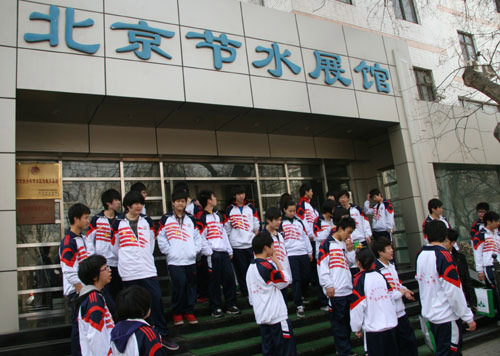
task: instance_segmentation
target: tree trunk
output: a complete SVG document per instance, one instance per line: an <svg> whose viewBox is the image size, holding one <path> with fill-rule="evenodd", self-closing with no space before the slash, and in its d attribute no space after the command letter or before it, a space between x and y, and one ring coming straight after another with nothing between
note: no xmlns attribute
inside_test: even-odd
<svg viewBox="0 0 500 356"><path fill-rule="evenodd" d="M462 77L465 85L469 87L473 88L481 92L486 95L498 104L500 105L500 85L496 83L491 81L488 77L481 72L474 70L474 66L468 66L465 70ZM499 122L494 130L494 135L496 139L500 142L500 124Z"/></svg>

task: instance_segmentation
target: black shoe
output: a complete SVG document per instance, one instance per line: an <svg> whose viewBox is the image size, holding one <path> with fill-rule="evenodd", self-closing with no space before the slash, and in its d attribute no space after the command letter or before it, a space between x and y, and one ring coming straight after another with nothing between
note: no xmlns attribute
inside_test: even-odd
<svg viewBox="0 0 500 356"><path fill-rule="evenodd" d="M179 350L179 345L172 341L165 339L167 338L162 338L162 346L168 350L172 351L176 351Z"/></svg>
<svg viewBox="0 0 500 356"><path fill-rule="evenodd" d="M219 318L224 316L224 314L221 309L218 309L211 313L211 315L212 317Z"/></svg>
<svg viewBox="0 0 500 356"><path fill-rule="evenodd" d="M226 310L226 313L233 315L236 315L241 313L240 309L238 307L234 306L231 307Z"/></svg>

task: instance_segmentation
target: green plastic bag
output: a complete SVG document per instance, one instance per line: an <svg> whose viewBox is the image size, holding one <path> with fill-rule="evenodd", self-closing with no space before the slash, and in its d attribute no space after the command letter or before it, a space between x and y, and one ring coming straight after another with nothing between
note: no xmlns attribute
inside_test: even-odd
<svg viewBox="0 0 500 356"><path fill-rule="evenodd" d="M425 318L421 315L419 315L420 326L422 331L424 335L425 343L434 354L436 351L436 344L434 336L432 333L430 326L430 322Z"/></svg>
<svg viewBox="0 0 500 356"><path fill-rule="evenodd" d="M493 290L484 288L475 288L475 292L477 299L477 314L486 316L491 318L495 317L495 313L493 297Z"/></svg>

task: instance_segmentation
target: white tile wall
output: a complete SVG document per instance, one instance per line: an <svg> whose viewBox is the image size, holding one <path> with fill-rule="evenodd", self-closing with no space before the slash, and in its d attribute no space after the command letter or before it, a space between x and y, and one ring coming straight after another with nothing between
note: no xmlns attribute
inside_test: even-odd
<svg viewBox="0 0 500 356"><path fill-rule="evenodd" d="M2 168L0 175L0 180L2 183L0 186L0 195L3 199L0 199L0 210L15 210L15 196L16 192L15 185L15 155L11 153L0 153L0 164Z"/></svg>
<svg viewBox="0 0 500 356"><path fill-rule="evenodd" d="M186 93L186 101L227 105L250 107L252 106L252 99L251 95L249 77L245 75L190 68L184 68L184 74Z"/></svg>
<svg viewBox="0 0 500 356"><path fill-rule="evenodd" d="M18 303L17 286L18 280L17 271L10 271L8 272L0 272L0 284L3 286L0 290L0 297L2 301L3 308L2 309L2 318L0 318L0 333L18 332ZM11 254L15 254L13 250Z"/></svg>
<svg viewBox="0 0 500 356"><path fill-rule="evenodd" d="M0 2L0 45L16 46L17 16L17 0L4 0Z"/></svg>
<svg viewBox="0 0 500 356"><path fill-rule="evenodd" d="M242 2L243 18L245 33L247 37L259 38L275 42L283 43L298 46L299 42L297 27L294 14L267 8Z"/></svg>
<svg viewBox="0 0 500 356"><path fill-rule="evenodd" d="M244 34L242 25L240 4L238 1L226 0L213 0L209 1L189 0L179 0L179 5L180 21L184 26L193 27L215 31L223 32L229 34L234 34L242 36Z"/></svg>
<svg viewBox="0 0 500 356"><path fill-rule="evenodd" d="M15 99L0 99L0 152L9 152L14 153L16 149L15 144L15 128L16 124L15 103Z"/></svg>
<svg viewBox="0 0 500 356"><path fill-rule="evenodd" d="M253 98L254 98L254 106L257 108L272 109L303 112L310 112L306 84L298 82L286 81L274 79L258 77L251 77Z"/></svg>
<svg viewBox="0 0 500 356"><path fill-rule="evenodd" d="M0 64L1 62L0 71L0 97L7 97L14 98L16 95L16 49L9 47L4 47L0 46Z"/></svg>
<svg viewBox="0 0 500 356"><path fill-rule="evenodd" d="M24 49L18 49L18 73L17 84L19 89L29 89L68 92L73 92L85 94L104 94L104 58L51 52L39 51Z"/></svg>
<svg viewBox="0 0 500 356"><path fill-rule="evenodd" d="M140 1L132 0L106 0L104 3L106 13L111 14L143 19L174 24L179 24L178 15L177 0L148 0L147 4Z"/></svg>
<svg viewBox="0 0 500 356"><path fill-rule="evenodd" d="M178 66L164 65L154 63L133 61L112 59L106 59L106 69L107 95L129 97L146 98L179 101L184 101L183 78L182 67Z"/></svg>

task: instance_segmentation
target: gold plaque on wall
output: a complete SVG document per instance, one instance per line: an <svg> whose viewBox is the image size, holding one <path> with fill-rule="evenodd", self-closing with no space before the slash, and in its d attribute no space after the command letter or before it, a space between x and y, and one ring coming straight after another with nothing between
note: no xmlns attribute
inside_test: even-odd
<svg viewBox="0 0 500 356"><path fill-rule="evenodd" d="M16 199L60 199L62 196L62 186L59 163L16 163Z"/></svg>

